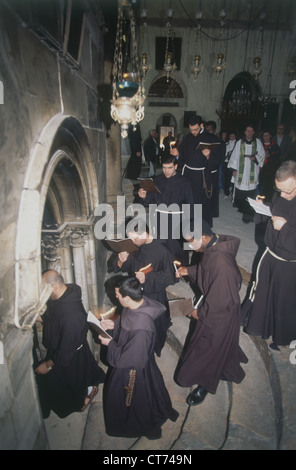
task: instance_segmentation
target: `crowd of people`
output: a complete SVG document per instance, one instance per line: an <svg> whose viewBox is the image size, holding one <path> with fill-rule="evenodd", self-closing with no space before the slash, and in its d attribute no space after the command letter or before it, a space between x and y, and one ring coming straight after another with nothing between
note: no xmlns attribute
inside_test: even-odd
<svg viewBox="0 0 296 470"><path fill-rule="evenodd" d="M203 122L201 116L194 116L189 123L189 133L174 146L170 145L172 134L166 141L166 153L161 160L162 172L157 175L159 148L156 130L151 131L144 145L145 158L149 161L149 171L158 192L150 192L142 188L138 190L138 201L145 206L154 205L152 232L150 224L136 223L131 227L126 220L126 235L136 247L135 251L122 251L113 258L114 290L121 312L112 319L102 320L101 325L109 333L109 337L99 336L102 347L107 349L106 358L109 369L106 375L96 362L88 346L86 338L88 327L81 299L81 289L75 285L67 285L56 271L45 272L42 279L53 287L47 310L43 317L43 342L47 350L47 356L35 369L43 414L46 419L52 409L60 418L86 408L98 391L99 384L104 383L103 403L106 431L110 436L127 437L145 436L150 439L160 439L161 427L167 419L175 421L179 414L174 408L154 355L161 356L171 322L167 301L166 288L178 282L182 276L189 278L196 297L189 315L194 327L176 366L174 380L180 387L195 387L187 397L187 405L194 406L202 403L208 393L215 394L220 380L241 383L246 375L241 365L249 361L239 345L240 326L249 334L272 339L274 349L289 345L296 337L296 173L295 140L292 133L287 140L281 123L278 127L278 135L273 138L269 130L263 130L261 139L255 135L255 128L250 124L246 126L240 139L235 131L224 132L217 136L214 121ZM260 222L265 224L265 250L258 264L256 276L249 298L242 305L239 294L242 278L235 258L241 241L236 237L213 233L213 218L219 217L219 194L221 190L243 214L244 222L249 222L255 216L245 198L259 199L259 203L270 206L271 216L260 216ZM195 216L194 205L202 205L199 237L192 229ZM164 237L161 232L163 212L168 229ZM187 218L183 218L183 203L190 207ZM176 237L175 226L182 227L182 235ZM140 158L139 145L134 151L134 158Z"/></svg>

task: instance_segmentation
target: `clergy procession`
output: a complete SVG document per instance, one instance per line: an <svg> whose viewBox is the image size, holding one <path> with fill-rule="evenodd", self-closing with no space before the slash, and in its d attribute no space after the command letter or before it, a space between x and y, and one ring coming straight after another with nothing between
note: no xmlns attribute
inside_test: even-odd
<svg viewBox="0 0 296 470"><path fill-rule="evenodd" d="M174 320L171 316L167 293L168 286L174 287L183 282L191 284L192 296L184 312L184 299L178 299L175 305L180 314L190 319L190 331L175 367L174 380L178 387L190 388L185 402L190 406L201 405L209 393L215 396L220 380L240 384L245 378L244 366L249 360L240 345L240 329L250 335L272 340L271 347L277 352L296 338L296 158L285 159L257 136L252 123L245 127L240 138L230 130L225 133L225 139L208 131L201 116L194 116L189 123L189 131L176 146L166 146L165 153L154 169L154 177L142 179L153 183L155 188L135 179L136 202L145 207L150 220L125 219L125 237L132 241L132 249L119 247L111 256L114 308L104 315L97 315L99 321L95 334L82 304L80 286L66 285L58 273L50 271L43 275L43 280L54 288L46 312L40 320L43 324L43 343L47 350L46 360L36 365L35 370L43 415L46 419L52 409L61 419L73 412L85 410L98 392L99 387L103 387L103 402L106 433L111 436L131 438L144 436L153 440L162 438L162 425L168 420L177 421L179 413L175 410L158 361L162 356L168 330ZM253 221L261 227L263 249L254 269L252 284L245 299L240 298L242 276L236 259L241 241L238 237L214 232L213 219L219 217L219 195L232 200L230 210L242 212L242 223ZM106 362L106 373L97 363L88 345L86 332L90 329L101 346ZM201 205L201 217L197 217L196 205ZM183 207L189 207L185 218ZM269 164L269 171L263 170Z"/></svg>

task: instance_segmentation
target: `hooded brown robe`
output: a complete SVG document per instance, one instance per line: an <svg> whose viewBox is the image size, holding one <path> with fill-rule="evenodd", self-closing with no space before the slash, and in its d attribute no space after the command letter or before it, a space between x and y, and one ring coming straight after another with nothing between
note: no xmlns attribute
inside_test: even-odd
<svg viewBox="0 0 296 470"><path fill-rule="evenodd" d="M218 242L205 250L198 268L197 277L198 286L204 296L203 300L197 310L198 319L187 347L182 355L176 373L176 379L179 384L186 387L194 385L201 385L209 392L215 394L220 379L240 383L246 375L239 363L248 361L239 345L240 319L241 314L239 293L241 282L241 275L235 260L240 241L237 237L219 235ZM194 271L195 265L188 268L191 278Z"/></svg>
<svg viewBox="0 0 296 470"><path fill-rule="evenodd" d="M156 363L154 355L155 329L155 319L164 312L165 307L157 301L143 297L144 301L141 306L136 309L124 308L121 317L116 320L113 335L113 339L108 346L107 360L111 368L108 372L108 377L105 384L104 395L104 407L106 431L110 436L125 437L131 437L146 436L150 438L159 438L161 434L161 426L168 419L175 421L179 414L173 409L170 398L164 383L162 375Z"/></svg>
<svg viewBox="0 0 296 470"><path fill-rule="evenodd" d="M146 266L152 262L153 271L146 274L143 286L143 294L152 299L156 300L164 305L167 303L166 287L175 283L173 256L162 240L155 239L150 243L144 244L136 251L130 254L128 258L123 264L121 268L121 272L127 272L130 276L134 276L135 272ZM156 328L155 353L160 356L166 340L167 330L171 324L169 314L169 312L165 309L162 315L158 316L155 321ZM120 270L117 266L117 262L118 258L114 261L115 272Z"/></svg>

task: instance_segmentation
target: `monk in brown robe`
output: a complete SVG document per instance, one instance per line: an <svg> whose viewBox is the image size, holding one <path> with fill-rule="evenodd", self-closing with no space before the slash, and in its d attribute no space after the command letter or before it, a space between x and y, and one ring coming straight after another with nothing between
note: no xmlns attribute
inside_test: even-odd
<svg viewBox="0 0 296 470"><path fill-rule="evenodd" d="M195 277L203 297L197 308L193 310L191 315L196 321L195 327L189 342L180 359L176 372L176 382L184 387L198 385L188 397L186 402L190 405L197 405L203 401L208 392L215 394L220 379L238 383L242 382L245 374L239 362L247 362L247 358L239 346L240 318L241 313L239 292L241 283L241 275L235 260L240 241L237 237L213 234L208 224L204 220L201 239L190 242L191 249L203 254L197 270L196 266L182 267L178 270L179 275L188 275L193 282Z"/></svg>
<svg viewBox="0 0 296 470"><path fill-rule="evenodd" d="M101 322L104 329L113 330L113 339L107 339L100 336L101 343L108 347L107 360L110 367L105 385L104 396L104 413L106 432L111 436L132 438L141 436L145 436L149 439L159 439L161 435L161 427L168 418L175 422L179 414L173 407L161 373L155 361L154 346L156 336L155 319L161 315L166 308L157 301L143 296L140 282L134 277L124 277L115 289L120 304L124 307L121 316L114 321L110 320L105 320Z"/></svg>

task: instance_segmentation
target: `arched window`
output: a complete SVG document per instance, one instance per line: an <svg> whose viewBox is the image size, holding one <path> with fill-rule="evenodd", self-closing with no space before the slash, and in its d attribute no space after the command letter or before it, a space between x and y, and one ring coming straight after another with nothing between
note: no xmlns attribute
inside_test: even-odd
<svg viewBox="0 0 296 470"><path fill-rule="evenodd" d="M178 99L183 98L183 91L181 87L177 81L171 77L167 80L167 76L163 76L163 77L156 79L150 88L148 94L148 98L166 98Z"/></svg>

